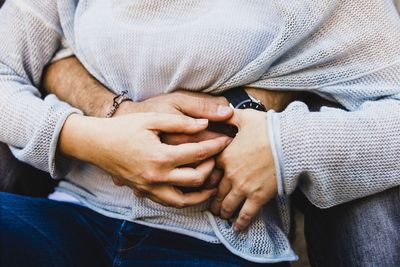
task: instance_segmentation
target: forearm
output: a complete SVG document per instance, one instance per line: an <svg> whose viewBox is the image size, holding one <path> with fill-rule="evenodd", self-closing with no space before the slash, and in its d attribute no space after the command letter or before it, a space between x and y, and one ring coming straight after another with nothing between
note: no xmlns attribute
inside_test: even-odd
<svg viewBox="0 0 400 267"><path fill-rule="evenodd" d="M56 62L48 66L43 76L42 84L45 90L49 93L57 95L58 98L81 110L88 116L105 117L109 109L112 104L112 100L115 95L105 87L90 74L79 61L76 57L70 57Z"/></svg>

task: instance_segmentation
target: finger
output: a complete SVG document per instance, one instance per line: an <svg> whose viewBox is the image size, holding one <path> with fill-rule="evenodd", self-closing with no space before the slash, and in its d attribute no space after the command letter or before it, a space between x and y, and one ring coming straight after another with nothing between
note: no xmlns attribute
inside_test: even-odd
<svg viewBox="0 0 400 267"><path fill-rule="evenodd" d="M139 190L134 188L133 191L134 195L137 197L141 198L146 196L147 195L143 192Z"/></svg>
<svg viewBox="0 0 400 267"><path fill-rule="evenodd" d="M162 137L162 142L171 145L178 145L188 143L196 143L208 140L217 139L215 138L226 136L223 134L206 130L192 135L182 134L164 134Z"/></svg>
<svg viewBox="0 0 400 267"><path fill-rule="evenodd" d="M239 213L238 217L235 222L233 227L235 231L242 231L246 229L252 221L257 215L262 206L258 203L252 199L248 198L245 202L242 208Z"/></svg>
<svg viewBox="0 0 400 267"><path fill-rule="evenodd" d="M226 220L232 217L232 216L235 212L240 206L245 199L245 196L237 193L233 190L228 193L228 194L224 199L221 204L221 210L220 212L221 218L226 219Z"/></svg>
<svg viewBox="0 0 400 267"><path fill-rule="evenodd" d="M224 97L220 97L212 96L206 94L192 93L188 92L186 93L180 92L176 94L175 103L177 104L177 108L183 113L189 116L199 118L206 118L213 121L221 121L229 119L233 113L233 109L229 105L228 101Z"/></svg>
<svg viewBox="0 0 400 267"><path fill-rule="evenodd" d="M208 159L200 164L195 168L184 167L175 169L170 172L165 182L171 185L185 187L198 187L202 186L210 175L215 165L215 161L212 159Z"/></svg>
<svg viewBox="0 0 400 267"><path fill-rule="evenodd" d="M215 139L203 141L198 143L191 143L183 144L175 146L168 146L169 151L169 155L173 158L172 162L177 166L179 166L197 162L202 161L215 155L221 152L233 139L229 137L223 136L224 137L219 137Z"/></svg>
<svg viewBox="0 0 400 267"><path fill-rule="evenodd" d="M112 179L113 183L117 186L123 186L124 184L124 183L121 178L115 177L113 175Z"/></svg>
<svg viewBox="0 0 400 267"><path fill-rule="evenodd" d="M223 178L220 184L219 183L218 191L216 195L211 204L210 209L213 214L218 216L220 215L221 205L226 196L231 190L231 185L229 181L228 183L228 180Z"/></svg>
<svg viewBox="0 0 400 267"><path fill-rule="evenodd" d="M195 205L197 205L206 201L216 194L216 189L208 189L197 192L187 193L183 193L175 187L168 187L166 188L162 188L160 191L156 190L152 190L152 194L149 198L158 203L165 206L177 208L183 208Z"/></svg>
<svg viewBox="0 0 400 267"><path fill-rule="evenodd" d="M208 127L208 119L195 119L187 116L181 115L161 113L155 113L149 115L149 119L147 121L150 130L153 130L168 133L177 133L194 134L200 132L204 130Z"/></svg>
<svg viewBox="0 0 400 267"><path fill-rule="evenodd" d="M217 187L221 180L223 176L223 171L219 169L215 168L214 168L211 174L206 181L204 185L204 188L209 189Z"/></svg>

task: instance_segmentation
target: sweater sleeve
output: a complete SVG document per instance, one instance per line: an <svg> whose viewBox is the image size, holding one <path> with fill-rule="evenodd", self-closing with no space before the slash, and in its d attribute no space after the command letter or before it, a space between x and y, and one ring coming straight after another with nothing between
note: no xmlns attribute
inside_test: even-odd
<svg viewBox="0 0 400 267"><path fill-rule="evenodd" d="M321 208L326 208L383 191L392 187L400 185L400 64L391 67L352 81L344 82L326 87L323 91L332 93L333 98L342 98L346 107L350 107L349 111L333 108L323 108L318 112L311 112L305 104L300 102L294 102L282 113L269 112L267 116L270 137L278 179L278 190L280 195L291 194L298 186L312 203Z"/></svg>
<svg viewBox="0 0 400 267"><path fill-rule="evenodd" d="M61 42L61 46L54 56L51 61L51 63L57 62L58 61L75 55L75 54L71 47L70 47L64 37Z"/></svg>
<svg viewBox="0 0 400 267"><path fill-rule="evenodd" d="M57 10L57 2L50 0L16 0L7 1L0 11L0 130L0 141L6 143L10 146L13 153L17 158L35 167L48 172L55 178L62 177L68 172L72 161L56 153L59 134L66 119L71 113L80 112L67 104L58 100L53 94L42 100L38 88L44 66L51 60L54 54L59 48L62 37Z"/></svg>

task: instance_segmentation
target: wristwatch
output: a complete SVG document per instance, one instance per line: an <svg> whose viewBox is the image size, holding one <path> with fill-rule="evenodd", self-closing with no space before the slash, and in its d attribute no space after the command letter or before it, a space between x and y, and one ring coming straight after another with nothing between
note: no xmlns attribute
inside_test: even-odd
<svg viewBox="0 0 400 267"><path fill-rule="evenodd" d="M267 108L262 104L260 100L257 99L246 93L245 89L242 87L238 87L227 91L222 94L229 102L231 107L237 109L254 109L260 111L266 112Z"/></svg>

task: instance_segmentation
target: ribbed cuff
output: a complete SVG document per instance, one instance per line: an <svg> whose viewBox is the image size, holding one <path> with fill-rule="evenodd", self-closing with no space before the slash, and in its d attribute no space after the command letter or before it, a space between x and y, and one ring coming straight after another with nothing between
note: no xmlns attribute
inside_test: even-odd
<svg viewBox="0 0 400 267"><path fill-rule="evenodd" d="M49 154L49 162L48 160L49 168L49 172L52 178L57 179L61 179L65 177L71 170L75 164L75 160L58 153L57 149L58 147L59 136L63 126L67 118L72 114L79 114L83 115L82 111L71 107L67 107L61 111L56 124L55 125L52 137L51 138Z"/></svg>
<svg viewBox="0 0 400 267"><path fill-rule="evenodd" d="M49 172L52 177L56 179L64 178L74 165L75 160L64 156L57 152L59 136L67 117L74 113L83 114L80 110L73 108L65 102L61 102L55 95L48 95L44 101L37 100L33 97L29 97L25 98L21 97L19 99L21 104L30 103L31 118L23 117L20 110L16 110L17 114L12 120L13 122L18 119L22 120L21 126L16 122L17 126L11 126L10 132L10 136L26 136L24 140L20 137L20 143L25 143L23 146L10 142L10 147L12 152L18 159L44 171ZM12 110L12 105L7 108Z"/></svg>
<svg viewBox="0 0 400 267"><path fill-rule="evenodd" d="M275 171L277 182L278 190L278 194L281 196L285 195L283 177L283 156L281 143L280 136L280 131L279 118L276 112L272 110L267 112L268 135L274 161L275 167Z"/></svg>

